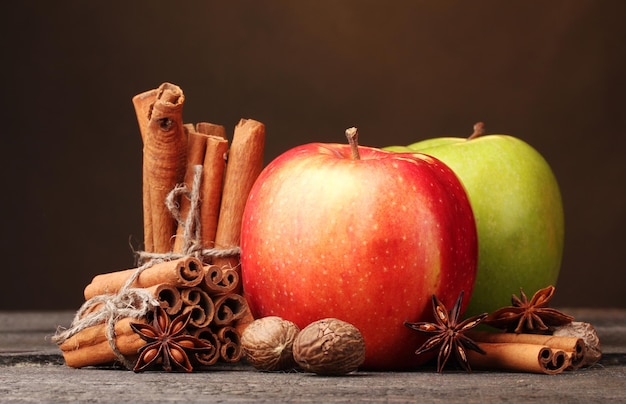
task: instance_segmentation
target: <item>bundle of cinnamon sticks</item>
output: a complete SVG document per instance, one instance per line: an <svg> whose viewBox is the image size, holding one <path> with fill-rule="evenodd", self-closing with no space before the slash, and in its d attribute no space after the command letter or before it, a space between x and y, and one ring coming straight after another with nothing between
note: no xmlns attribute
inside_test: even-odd
<svg viewBox="0 0 626 404"><path fill-rule="evenodd" d="M248 307L244 298L234 291L239 287L239 277L236 271L231 268L223 269L214 265L203 265L201 261L192 257L187 257L176 260L157 263L144 270L131 286L149 290L171 318L191 311L187 332L210 343L212 347L211 351L196 355L195 361L202 365L211 365L218 361L235 362L241 358L240 333L239 326L243 325L248 315ZM100 324L82 330L59 345L62 351L67 365L73 367L80 367L103 364L114 362L117 358L105 334L106 324ZM139 320L125 318L117 322L115 326L116 339L115 343L119 351L131 361L137 358L137 351L146 343L130 328L130 323L146 322L144 318ZM83 292L86 300L105 293L117 293L135 269L130 269L95 276Z"/></svg>
<svg viewBox="0 0 626 404"><path fill-rule="evenodd" d="M202 166L202 177L200 191L201 204L199 218L202 245L206 248L236 248L239 243L241 219L247 196L263 165L263 154L265 138L265 127L261 122L243 118L235 127L232 143L229 148L223 126L205 122L194 124L183 124L182 112L185 99L180 87L164 82L160 87L132 97L144 145L143 158L144 251L158 253L181 252L184 246L183 223L177 223L166 203L167 196L177 185L182 183L191 188L196 165ZM187 218L190 200L184 197L175 202L180 208L180 215L183 220ZM221 258L212 263L221 266L237 267L238 259Z"/></svg>
<svg viewBox="0 0 626 404"><path fill-rule="evenodd" d="M205 122L194 124L184 123L182 115L185 97L181 88L171 83L163 83L157 88L139 94L132 98L143 143L143 185L144 253L157 255L158 259L148 258L148 269L135 268L98 275L84 290L86 306L92 298L115 294L141 269L131 287L146 289L171 318L191 311L187 332L209 343L214 349L195 354L195 361L202 365L211 365L218 361L235 362L241 358L240 335L243 328L252 319L241 289L238 249L242 216L248 194L262 168L265 128L261 122L244 118L236 125L230 146L223 126ZM109 324L102 323L85 328L58 342L68 366L81 367L114 362L121 355L131 361L138 357L138 349L147 343L130 327L130 323L146 323L147 319L120 318L113 325L115 341L111 341ZM94 305L87 312L99 311L101 305ZM171 191L182 188L185 192L175 193ZM190 196L195 193L198 203Z"/></svg>
<svg viewBox="0 0 626 404"><path fill-rule="evenodd" d="M550 374L557 374L567 370L573 370L590 364L593 360L590 356L594 347L588 345L582 336L573 334L567 335L537 334L479 331L471 331L466 334L479 345L487 354L482 354L468 350L468 359L471 364L472 368L492 370L498 370Z"/></svg>

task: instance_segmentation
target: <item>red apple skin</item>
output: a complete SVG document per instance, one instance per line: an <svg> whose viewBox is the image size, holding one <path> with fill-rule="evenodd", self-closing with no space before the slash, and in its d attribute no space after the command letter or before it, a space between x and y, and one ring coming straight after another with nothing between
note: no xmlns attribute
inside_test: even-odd
<svg viewBox="0 0 626 404"><path fill-rule="evenodd" d="M431 295L436 294L449 310L461 291L465 292L465 302L469 302L475 279L477 263L477 236L474 218L466 193L456 175L438 159L421 154L389 152L373 148L359 147L361 159L353 160L349 145L313 143L293 148L275 159L261 173L250 193L243 216L241 239L242 281L245 295L255 318L275 315L294 322L301 328L316 320L333 317L352 323L361 331L366 343L366 358L362 369L381 370L399 370L417 366L427 359L413 354L427 337L403 326L404 321L433 321Z"/></svg>

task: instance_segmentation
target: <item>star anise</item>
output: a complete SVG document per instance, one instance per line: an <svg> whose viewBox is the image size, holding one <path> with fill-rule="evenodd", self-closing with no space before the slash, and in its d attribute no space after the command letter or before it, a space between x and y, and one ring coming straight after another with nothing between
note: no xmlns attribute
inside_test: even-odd
<svg viewBox="0 0 626 404"><path fill-rule="evenodd" d="M462 290L455 304L450 312L448 312L442 302L434 295L432 296L433 312L437 323L421 322L413 323L405 322L404 325L421 333L434 334L415 352L416 356L440 347L437 362L437 372L441 373L444 366L453 352L457 361L466 371L470 372L471 370L466 353L466 349L474 350L482 354L486 353L476 343L463 333L478 325L487 315L486 313L471 317L459 323L459 318L463 296Z"/></svg>
<svg viewBox="0 0 626 404"><path fill-rule="evenodd" d="M151 324L131 323L132 328L142 339L149 342L138 350L140 355L133 370L137 372L142 371L157 365L161 365L162 369L169 372L173 368L191 372L193 367L189 359L188 352L200 352L212 349L211 344L186 333L186 327L190 318L191 312L184 313L171 320L167 313L161 307L157 307Z"/></svg>
<svg viewBox="0 0 626 404"><path fill-rule="evenodd" d="M512 306L502 307L491 314L485 319L484 323L500 329L506 330L510 332L520 333L524 332L533 333L549 331L550 327L564 325L572 322L574 318L548 306L549 302L555 291L555 287L551 285L543 289L537 291L529 301L522 288L520 288L520 297L512 294Z"/></svg>

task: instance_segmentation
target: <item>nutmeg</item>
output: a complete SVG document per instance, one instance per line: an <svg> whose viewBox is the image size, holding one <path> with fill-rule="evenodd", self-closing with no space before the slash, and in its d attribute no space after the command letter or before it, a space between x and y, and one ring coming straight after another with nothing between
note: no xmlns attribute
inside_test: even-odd
<svg viewBox="0 0 626 404"><path fill-rule="evenodd" d="M365 342L359 330L351 324L335 318L327 318L311 323L296 336L293 346L294 359L302 369L322 375L341 375L355 371L365 360Z"/></svg>
<svg viewBox="0 0 626 404"><path fill-rule="evenodd" d="M288 321L276 316L269 316L255 320L246 327L241 336L241 345L246 359L252 366L259 370L270 371L287 370L296 367L292 352L293 341L300 330L293 322Z"/></svg>
<svg viewBox="0 0 626 404"><path fill-rule="evenodd" d="M560 326L554 327L553 335L558 336L563 336L579 338L583 340L585 346L583 358L579 364L579 366L592 366L600 360L602 356L602 351L600 341L596 331L592 324L584 322L572 321L571 323Z"/></svg>

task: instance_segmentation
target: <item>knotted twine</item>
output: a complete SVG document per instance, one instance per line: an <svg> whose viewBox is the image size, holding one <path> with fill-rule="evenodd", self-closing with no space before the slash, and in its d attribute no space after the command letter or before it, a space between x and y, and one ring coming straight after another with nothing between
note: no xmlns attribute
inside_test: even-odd
<svg viewBox="0 0 626 404"><path fill-rule="evenodd" d="M240 255L240 247L235 247L223 249L213 248L204 248L201 239L201 218L199 213L200 203L200 192L202 172L203 165L196 165L193 167L194 173L192 187L190 191L185 183L177 185L166 197L165 203L172 215L183 227L183 245L181 253L170 252L166 253L158 253L142 251L137 252L139 263L156 259L173 260L189 256L194 256L203 262L208 258L224 258L236 256ZM177 201L182 196L187 197L190 201L189 211L186 219L183 219Z"/></svg>
<svg viewBox="0 0 626 404"><path fill-rule="evenodd" d="M145 317L148 313L153 311L160 305L157 299L145 288L132 288L131 286L143 271L159 263L191 256L195 257L204 262L206 258L217 257L232 257L240 254L240 247L235 247L226 249L204 248L201 242L201 219L199 214L200 200L200 188L202 173L202 165L193 166L194 175L191 190L184 183L178 185L167 195L165 203L176 221L183 226L183 247L181 253L154 253L143 251L136 252L140 265L115 294L103 294L95 296L85 302L76 313L70 327L62 331L58 330L51 340L59 345L85 329L102 323L106 323L105 335L111 349L120 362L129 370L135 366L121 353L116 344L115 324L122 318L130 318L137 319ZM177 201L179 196L187 196L190 201L190 207L186 219L182 218Z"/></svg>

